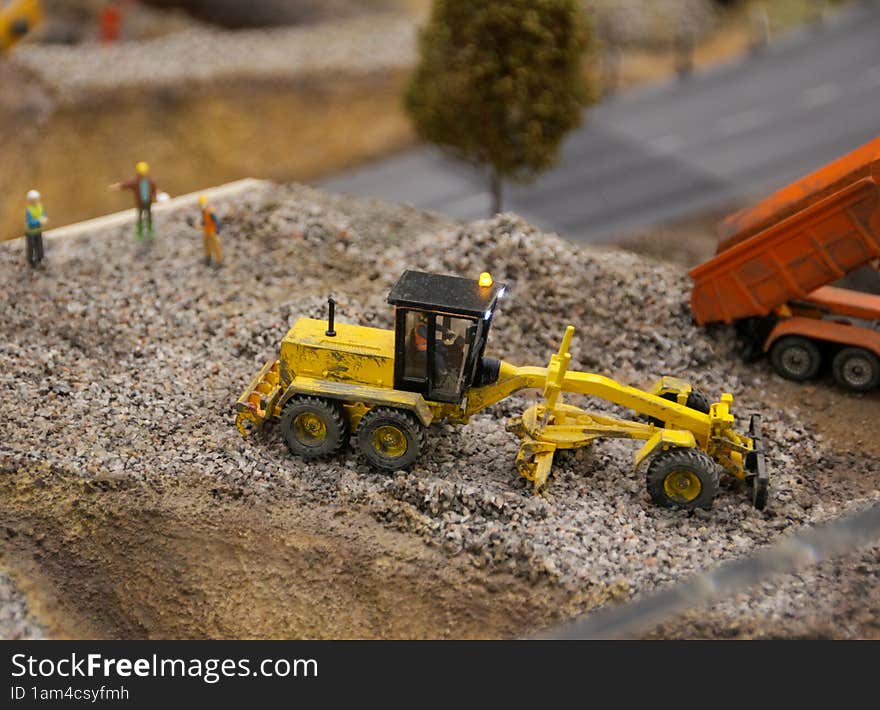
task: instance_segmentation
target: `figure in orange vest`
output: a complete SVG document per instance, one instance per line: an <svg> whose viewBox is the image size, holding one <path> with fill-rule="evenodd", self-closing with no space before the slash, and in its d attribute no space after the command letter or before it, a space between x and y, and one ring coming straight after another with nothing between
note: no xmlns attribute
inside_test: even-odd
<svg viewBox="0 0 880 710"><path fill-rule="evenodd" d="M222 224L220 220L210 206L206 195L199 196L199 203L201 211L203 234L203 239L205 254L205 262L207 266L213 262L215 266L219 266L222 262L222 249L219 235L221 230Z"/></svg>

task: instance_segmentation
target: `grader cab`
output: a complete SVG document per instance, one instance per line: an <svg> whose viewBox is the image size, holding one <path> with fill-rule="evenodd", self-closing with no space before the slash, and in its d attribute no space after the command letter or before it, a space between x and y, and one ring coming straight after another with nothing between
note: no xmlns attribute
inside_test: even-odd
<svg viewBox="0 0 880 710"><path fill-rule="evenodd" d="M473 385L485 384L497 375L499 364L497 360L484 361L483 356L495 307L505 290L505 286L494 284L488 274L482 275L482 282L463 278L407 270L389 294L388 302L395 307L395 389L420 393L428 401L459 404L467 390Z"/></svg>
<svg viewBox="0 0 880 710"><path fill-rule="evenodd" d="M464 425L472 415L524 389L543 390L544 400L508 422L508 429L523 440L515 465L538 493L546 486L556 450L582 448L603 437L640 439L645 442L635 457L636 467L647 463L647 490L654 501L668 507L710 507L718 491L721 470L750 484L755 507L766 506L769 481L760 444L760 419L753 415L748 436L736 433L731 394L713 403L680 379L664 377L649 391L628 387L602 375L569 371L572 327L567 328L559 352L553 355L547 367L517 367L484 355L495 309L506 288L485 273L477 280L407 270L392 289L387 300L395 309L395 331L336 323L332 298L328 321L300 317L282 341L278 360L268 361L237 401L237 425L242 434L277 418L281 435L293 453L308 458L335 455L350 441L374 468L393 472L411 465L423 454L428 426L440 420ZM566 393L601 398L637 413L633 419L619 419L585 411L564 401Z"/></svg>

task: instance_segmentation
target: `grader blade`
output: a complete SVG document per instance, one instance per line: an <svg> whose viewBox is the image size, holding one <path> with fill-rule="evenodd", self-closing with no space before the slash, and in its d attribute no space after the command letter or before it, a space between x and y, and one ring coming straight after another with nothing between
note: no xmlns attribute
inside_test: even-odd
<svg viewBox="0 0 880 710"><path fill-rule="evenodd" d="M540 493L546 485L552 467L553 457L557 447L553 443L542 442L526 439L521 445L516 458L516 465L520 475L533 483L535 495Z"/></svg>
<svg viewBox="0 0 880 710"><path fill-rule="evenodd" d="M762 510L766 507L769 496L769 474L767 470L762 438L761 415L753 414L750 419L749 436L752 440L752 450L746 456L746 468L751 477L752 495L752 503L756 509Z"/></svg>

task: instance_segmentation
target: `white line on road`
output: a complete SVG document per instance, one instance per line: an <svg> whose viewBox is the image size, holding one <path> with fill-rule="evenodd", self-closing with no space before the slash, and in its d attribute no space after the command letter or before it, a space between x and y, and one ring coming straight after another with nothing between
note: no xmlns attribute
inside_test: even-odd
<svg viewBox="0 0 880 710"><path fill-rule="evenodd" d="M747 110L742 112L721 118L717 124L720 131L724 136L731 136L748 131L757 127L766 122L770 115L765 110L756 108Z"/></svg>
<svg viewBox="0 0 880 710"><path fill-rule="evenodd" d="M807 108L815 108L832 102L840 96L841 90L838 85L830 83L826 83L811 88L804 91L803 96L803 102Z"/></svg>

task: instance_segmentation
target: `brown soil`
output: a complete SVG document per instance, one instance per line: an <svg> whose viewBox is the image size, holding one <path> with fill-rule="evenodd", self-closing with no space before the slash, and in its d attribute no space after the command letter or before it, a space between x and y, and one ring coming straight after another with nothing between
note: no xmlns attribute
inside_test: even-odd
<svg viewBox="0 0 880 710"><path fill-rule="evenodd" d="M424 545L418 538L389 529L359 510L322 507L292 499L274 507L217 487L216 481L179 481L186 494L167 488L133 487L131 483L76 480L61 472L38 468L0 476L0 516L4 521L4 559L40 619L55 638L351 638L502 637L522 634L560 618L552 609L563 593L549 585L528 584L500 574L487 574Z"/></svg>

